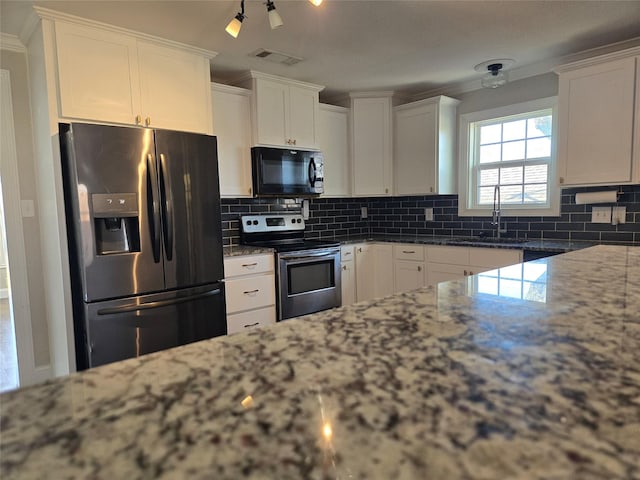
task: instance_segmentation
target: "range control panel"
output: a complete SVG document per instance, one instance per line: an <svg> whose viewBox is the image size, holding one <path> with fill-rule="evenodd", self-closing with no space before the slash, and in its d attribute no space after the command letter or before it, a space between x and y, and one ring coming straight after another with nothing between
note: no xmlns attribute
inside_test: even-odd
<svg viewBox="0 0 640 480"><path fill-rule="evenodd" d="M241 216L242 231L245 233L282 232L289 231L299 231L304 230L305 226L304 220L302 214L277 214L275 215L255 215Z"/></svg>

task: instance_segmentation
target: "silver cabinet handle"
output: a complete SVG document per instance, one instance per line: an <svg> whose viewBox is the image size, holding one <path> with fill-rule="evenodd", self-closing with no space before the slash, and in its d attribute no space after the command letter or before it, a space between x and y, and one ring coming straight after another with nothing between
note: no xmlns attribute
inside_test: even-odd
<svg viewBox="0 0 640 480"><path fill-rule="evenodd" d="M243 294L248 295L254 294L260 291L258 290L260 289L256 289L254 290L248 291L244 291Z"/></svg>
<svg viewBox="0 0 640 480"><path fill-rule="evenodd" d="M402 253L409 254L413 254L417 252L413 251L407 251L403 250Z"/></svg>
<svg viewBox="0 0 640 480"><path fill-rule="evenodd" d="M259 322L256 322L256 323L244 325L243 327L246 328L250 328L256 326L260 325L259 324Z"/></svg>
<svg viewBox="0 0 640 480"><path fill-rule="evenodd" d="M246 268L250 268L258 265L258 263L256 262L248 264L242 264L242 267Z"/></svg>

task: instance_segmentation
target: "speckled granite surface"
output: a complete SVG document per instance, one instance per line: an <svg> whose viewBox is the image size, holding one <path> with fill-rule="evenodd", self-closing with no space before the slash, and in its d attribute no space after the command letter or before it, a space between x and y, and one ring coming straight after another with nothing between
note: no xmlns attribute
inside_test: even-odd
<svg viewBox="0 0 640 480"><path fill-rule="evenodd" d="M258 247L252 246L240 245L238 246L225 246L223 249L223 257L228 258L226 257L240 256L262 254L267 254L275 252L272 248Z"/></svg>
<svg viewBox="0 0 640 480"><path fill-rule="evenodd" d="M114 364L1 396L0 471L1 478L192 479L554 479L640 479L640 247L598 246L423 289L287 321L263 329L207 341Z"/></svg>

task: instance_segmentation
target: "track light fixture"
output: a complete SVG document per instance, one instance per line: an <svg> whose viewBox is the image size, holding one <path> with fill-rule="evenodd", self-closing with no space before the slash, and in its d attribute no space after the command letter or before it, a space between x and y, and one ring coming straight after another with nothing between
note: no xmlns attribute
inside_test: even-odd
<svg viewBox="0 0 640 480"><path fill-rule="evenodd" d="M238 35L242 26L242 23L245 17L244 10L244 0L241 0L241 11L237 13L235 17L229 22L225 29L228 34L235 38L237 38Z"/></svg>
<svg viewBox="0 0 640 480"><path fill-rule="evenodd" d="M244 7L244 0L241 0L241 7L239 12L235 16L227 25L225 29L228 34L235 38L239 35L243 20L246 18ZM275 29L283 25L282 19L277 11L273 0L267 0L265 3L267 10L270 25L271 29ZM309 0L314 6L318 6L322 4L323 0Z"/></svg>
<svg viewBox="0 0 640 480"><path fill-rule="evenodd" d="M268 0L266 3L267 10L271 29L274 29L282 25L283 25L282 19L276 10L276 8L272 0Z"/></svg>

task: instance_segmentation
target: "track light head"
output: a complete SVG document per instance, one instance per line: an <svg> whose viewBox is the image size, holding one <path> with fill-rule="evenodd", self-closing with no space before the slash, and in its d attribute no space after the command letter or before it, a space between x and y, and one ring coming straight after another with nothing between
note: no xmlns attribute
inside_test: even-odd
<svg viewBox="0 0 640 480"><path fill-rule="evenodd" d="M316 7L321 5L323 1L324 0L309 0L315 7L316 5Z"/></svg>
<svg viewBox="0 0 640 480"><path fill-rule="evenodd" d="M284 24L279 14L276 10L275 5L272 0L268 0L266 3L267 10L271 29L274 29Z"/></svg>

